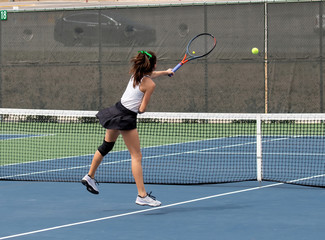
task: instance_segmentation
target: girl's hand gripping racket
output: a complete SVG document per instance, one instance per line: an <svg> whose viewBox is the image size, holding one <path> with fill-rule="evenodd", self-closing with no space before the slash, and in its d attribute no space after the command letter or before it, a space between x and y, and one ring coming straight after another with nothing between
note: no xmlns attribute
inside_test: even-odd
<svg viewBox="0 0 325 240"><path fill-rule="evenodd" d="M212 52L212 51L215 47L217 42L215 37L211 34L207 33L201 33L190 40L187 46L185 55L183 59L179 64L174 67L172 71L175 73L182 65L189 61L196 59L201 58L207 55ZM170 73L169 77L173 76Z"/></svg>

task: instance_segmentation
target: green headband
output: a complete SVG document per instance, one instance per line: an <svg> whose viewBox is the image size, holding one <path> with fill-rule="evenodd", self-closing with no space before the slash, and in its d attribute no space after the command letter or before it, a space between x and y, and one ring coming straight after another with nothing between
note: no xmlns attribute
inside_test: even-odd
<svg viewBox="0 0 325 240"><path fill-rule="evenodd" d="M138 53L146 54L149 58L149 59L152 58L152 55L150 54L146 51L138 51Z"/></svg>

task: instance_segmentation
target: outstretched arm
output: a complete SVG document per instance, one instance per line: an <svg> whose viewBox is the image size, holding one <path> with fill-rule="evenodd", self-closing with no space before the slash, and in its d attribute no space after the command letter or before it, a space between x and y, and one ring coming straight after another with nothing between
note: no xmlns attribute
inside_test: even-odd
<svg viewBox="0 0 325 240"><path fill-rule="evenodd" d="M173 73L172 69L168 69L164 71L153 71L151 75L151 77L152 79L157 78L161 76L167 76L171 74L172 75L174 75L174 71Z"/></svg>

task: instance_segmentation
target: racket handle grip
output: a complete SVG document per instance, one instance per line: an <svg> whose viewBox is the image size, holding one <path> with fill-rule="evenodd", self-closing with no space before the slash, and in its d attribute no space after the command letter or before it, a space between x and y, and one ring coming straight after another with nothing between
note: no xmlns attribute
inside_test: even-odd
<svg viewBox="0 0 325 240"><path fill-rule="evenodd" d="M183 64L184 63L180 63L174 67L172 71L175 73ZM173 75L170 74L167 76L171 77Z"/></svg>

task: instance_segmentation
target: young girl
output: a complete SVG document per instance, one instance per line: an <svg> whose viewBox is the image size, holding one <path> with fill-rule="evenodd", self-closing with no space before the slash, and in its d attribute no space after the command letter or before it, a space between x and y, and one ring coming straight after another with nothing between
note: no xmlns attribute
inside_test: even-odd
<svg viewBox="0 0 325 240"><path fill-rule="evenodd" d="M171 68L165 71L155 71L157 58L153 52L139 51L137 55L131 59L132 66L130 72L132 76L120 101L111 107L98 112L97 117L101 125L107 129L103 143L95 153L92 162L89 172L82 180L82 184L86 186L88 191L94 194L98 194L99 192L94 179L95 173L104 156L113 149L115 142L120 134L121 134L126 145L130 153L132 162L132 173L135 180L138 191L138 195L136 199L136 204L154 206L159 206L162 204L155 197L146 192L143 179L142 167L141 163L142 157L138 132L136 128L136 118L138 113L144 113L149 102L151 96L156 86L152 79L162 76L173 75Z"/></svg>

